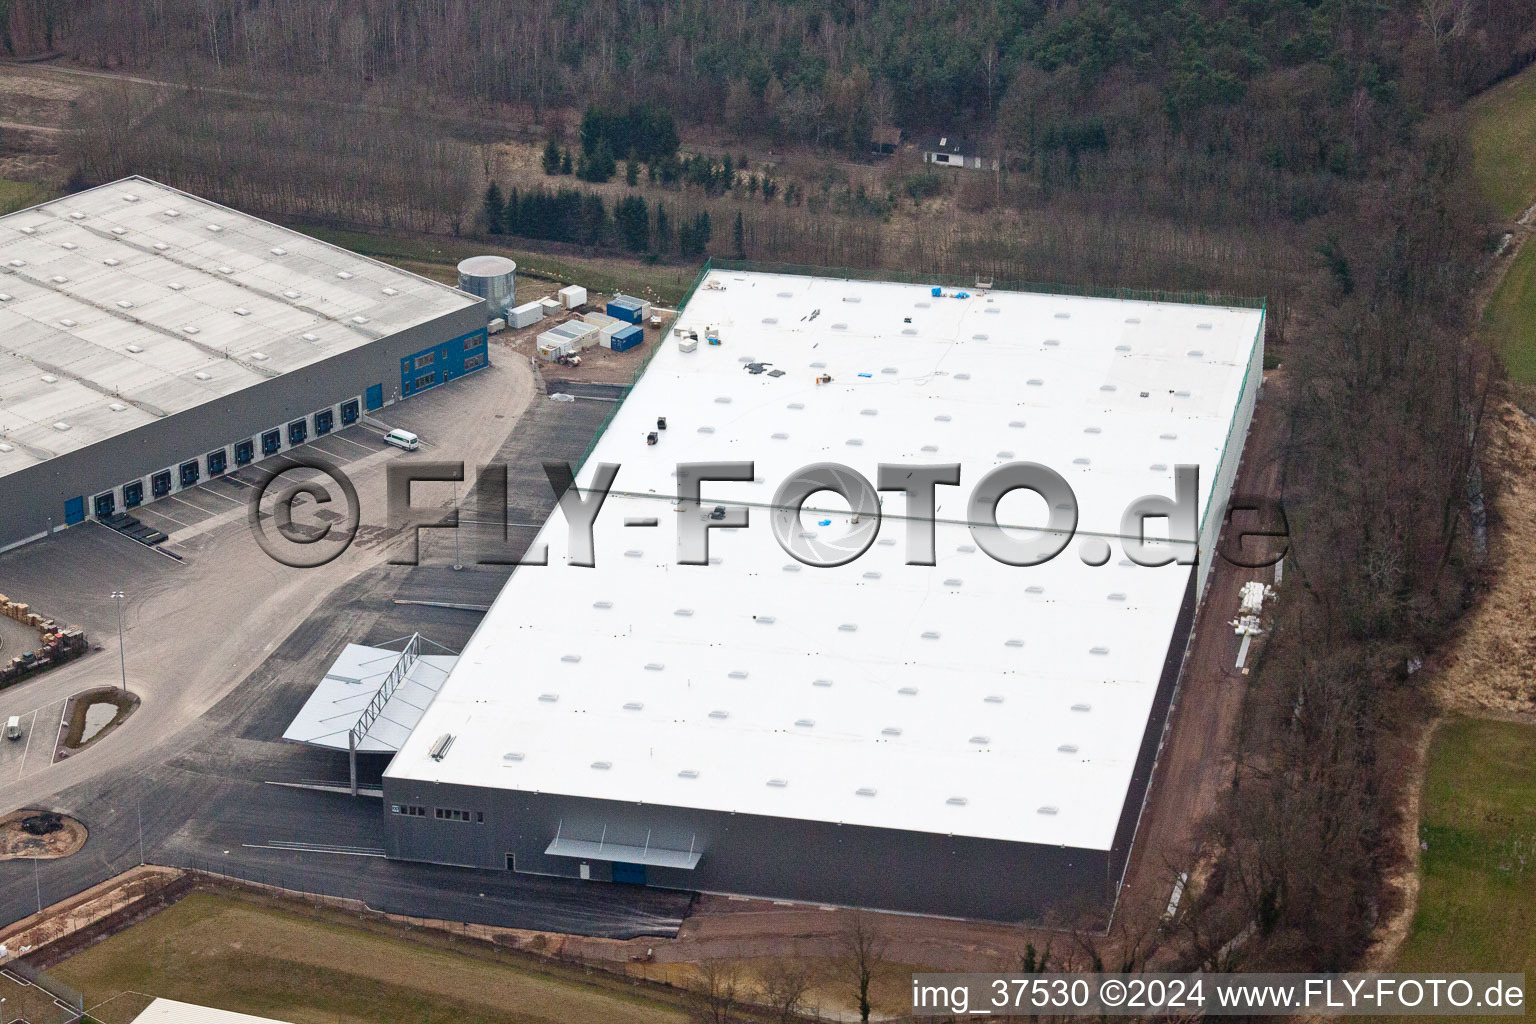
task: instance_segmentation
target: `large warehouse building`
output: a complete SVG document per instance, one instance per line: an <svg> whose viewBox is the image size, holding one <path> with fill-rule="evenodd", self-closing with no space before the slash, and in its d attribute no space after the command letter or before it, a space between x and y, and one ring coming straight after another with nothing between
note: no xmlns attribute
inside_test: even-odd
<svg viewBox="0 0 1536 1024"><path fill-rule="evenodd" d="M141 178L130 178L0 218L0 550L58 528L134 508L355 423L369 411L484 366L488 360L485 303L473 296Z"/></svg>
<svg viewBox="0 0 1536 1024"><path fill-rule="evenodd" d="M1107 906L1120 882L1261 380L1263 310L1010 292L946 292L910 285L712 270L604 434L577 479L585 486L600 462L623 466L595 527L596 567L567 565L567 522L557 513L543 529L549 565L518 568L387 769L383 782L388 854L395 858L1012 922L1040 918L1050 907ZM902 492L886 492L878 541L839 568L810 567L784 553L770 529L775 488L798 469L817 462L843 463L874 482L879 463L962 465L960 486L938 488L935 566L909 565ZM1026 460L1045 464L1068 480L1079 506L1078 539L1045 565L1014 568L979 551L965 512L972 487L996 466ZM1199 465L1200 562L1147 568L1123 556L1121 513L1143 495L1175 496L1174 466ZM710 530L708 565L680 565L675 512L679 463L752 460L754 480L703 484L705 519L746 508L750 526ZM831 544L854 526L848 506L822 492L789 528ZM1044 502L1021 490L1001 500L1003 523L1043 523ZM1113 540L1107 564L1092 554Z"/></svg>

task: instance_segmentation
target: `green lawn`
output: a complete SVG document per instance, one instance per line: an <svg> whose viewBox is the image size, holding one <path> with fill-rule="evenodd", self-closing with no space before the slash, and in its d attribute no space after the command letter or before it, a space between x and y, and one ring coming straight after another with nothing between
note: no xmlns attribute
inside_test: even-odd
<svg viewBox="0 0 1536 1024"><path fill-rule="evenodd" d="M1504 358L1510 379L1518 383L1536 384L1536 239L1527 239L1491 298L1485 312L1484 327L1494 345Z"/></svg>
<svg viewBox="0 0 1536 1024"><path fill-rule="evenodd" d="M1394 969L1401 972L1458 971L1521 972L1536 978L1536 726L1457 718L1441 726L1430 750L1420 834L1428 848L1422 854L1422 889L1411 931Z"/></svg>
<svg viewBox="0 0 1536 1024"><path fill-rule="evenodd" d="M0 216L41 203L53 197L52 192L44 186L34 183L0 178Z"/></svg>
<svg viewBox="0 0 1536 1024"><path fill-rule="evenodd" d="M1472 145L1477 176L1484 194L1503 218L1514 219L1536 200L1536 65L1481 95L1470 104Z"/></svg>
<svg viewBox="0 0 1536 1024"><path fill-rule="evenodd" d="M84 992L88 1010L105 1024L124 1024L142 1007L147 994L303 1024L421 1024L425 1021L464 1024L683 1024L692 1019L676 998L654 998L640 983L520 956L500 955L477 944L449 945L443 936L417 931L409 942L399 930L361 922L340 912L301 913L261 898L198 892L145 921L79 953L51 969L52 975Z"/></svg>

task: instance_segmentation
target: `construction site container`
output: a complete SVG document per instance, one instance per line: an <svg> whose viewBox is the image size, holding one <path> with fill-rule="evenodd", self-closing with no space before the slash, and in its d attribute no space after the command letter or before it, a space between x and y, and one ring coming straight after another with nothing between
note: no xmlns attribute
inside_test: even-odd
<svg viewBox="0 0 1536 1024"><path fill-rule="evenodd" d="M537 301L543 310L545 316L553 316L563 312L565 308L559 299L551 297L547 297Z"/></svg>
<svg viewBox="0 0 1536 1024"><path fill-rule="evenodd" d="M639 324L643 321L649 310L649 304L630 296L620 294L615 296L607 303L606 310L607 314L633 324Z"/></svg>
<svg viewBox="0 0 1536 1024"><path fill-rule="evenodd" d="M542 320L545 314L543 306L536 300L513 308L509 313L509 324L514 330L530 326Z"/></svg>
<svg viewBox="0 0 1536 1024"><path fill-rule="evenodd" d="M539 341L537 347L538 354L541 359L552 362L572 353L570 341L566 339L551 341Z"/></svg>
<svg viewBox="0 0 1536 1024"><path fill-rule="evenodd" d="M555 326L539 334L537 339L541 352L546 345L552 346L567 345L567 354L577 352L597 344L600 339L600 330L597 326L586 323L580 320L570 320Z"/></svg>
<svg viewBox="0 0 1536 1024"><path fill-rule="evenodd" d="M644 340L644 328L639 325L628 325L614 332L610 337L608 343L610 348L616 352L623 352L642 344Z"/></svg>
<svg viewBox="0 0 1536 1024"><path fill-rule="evenodd" d="M586 304L587 300L587 291L583 286L570 285L559 289L558 294L562 305L567 309L576 309Z"/></svg>

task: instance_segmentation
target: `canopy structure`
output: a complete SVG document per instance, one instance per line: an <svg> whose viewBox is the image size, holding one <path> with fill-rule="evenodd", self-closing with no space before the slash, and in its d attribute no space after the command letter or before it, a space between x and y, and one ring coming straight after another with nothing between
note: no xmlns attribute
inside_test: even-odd
<svg viewBox="0 0 1536 1024"><path fill-rule="evenodd" d="M651 845L649 832L644 843L640 845L607 841L606 826L597 840L577 839L565 834L562 822L554 839L545 850L546 855L567 857L585 860L596 860L689 870L695 869L702 858L702 850L691 845L689 850L667 849Z"/></svg>
<svg viewBox="0 0 1536 1024"><path fill-rule="evenodd" d="M283 735L284 740L331 749L368 753L392 753L398 751L427 709L456 662L458 656L417 633L388 644L401 644L400 648L348 644L327 671ZM448 652L443 654L421 654L424 643Z"/></svg>

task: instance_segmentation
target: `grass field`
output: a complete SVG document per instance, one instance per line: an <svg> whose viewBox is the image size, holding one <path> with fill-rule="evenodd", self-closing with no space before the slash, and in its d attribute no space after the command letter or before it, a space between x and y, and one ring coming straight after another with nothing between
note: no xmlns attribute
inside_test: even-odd
<svg viewBox="0 0 1536 1024"><path fill-rule="evenodd" d="M1510 379L1518 383L1536 384L1536 239L1527 239L1509 267L1507 273L1492 296L1485 312L1484 329L1504 359Z"/></svg>
<svg viewBox="0 0 1536 1024"><path fill-rule="evenodd" d="M1411 931L1394 969L1405 972L1446 970L1520 972L1536 978L1536 727L1514 723L1454 718L1439 729L1430 750L1420 837L1428 845L1422 856L1422 889Z"/></svg>
<svg viewBox="0 0 1536 1024"><path fill-rule="evenodd" d="M44 186L30 182L0 178L0 216L41 203L53 196L52 192Z"/></svg>
<svg viewBox="0 0 1536 1024"><path fill-rule="evenodd" d="M1536 65L1484 93L1470 104L1472 145L1476 171L1482 191L1502 218L1515 219L1536 200Z"/></svg>
<svg viewBox="0 0 1536 1024"><path fill-rule="evenodd" d="M144 993L304 1024L390 1024L523 1022L553 1024L680 1024L691 1019L680 1002L665 1002L625 979L540 962L524 956L501 956L481 946L462 943L453 948L437 934L414 932L410 941L380 925L366 924L339 912L302 913L259 897L198 892L146 921L81 952L50 970L54 976L86 993L86 1005L103 1024L132 1020Z"/></svg>

